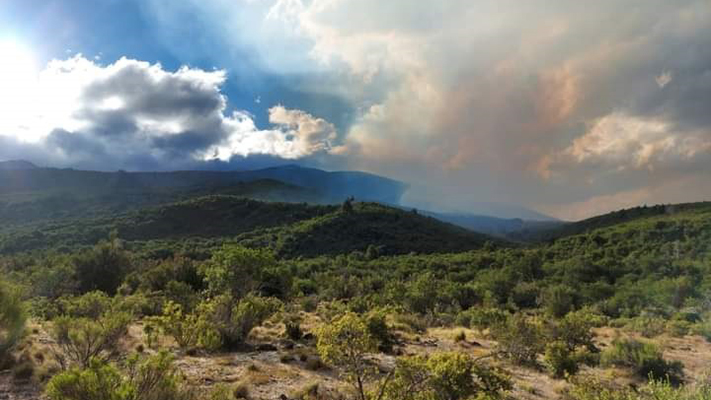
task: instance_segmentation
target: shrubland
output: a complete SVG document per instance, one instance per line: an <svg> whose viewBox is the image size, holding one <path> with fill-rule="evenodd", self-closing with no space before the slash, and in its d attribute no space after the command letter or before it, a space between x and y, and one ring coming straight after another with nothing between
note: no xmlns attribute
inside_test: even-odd
<svg viewBox="0 0 711 400"><path fill-rule="evenodd" d="M301 392L302 398L414 399L460 399L505 397L519 389L511 371L529 370L566 384L567 395L574 399L698 399L708 394L708 388L686 373L682 364L667 357L662 340L698 335L711 340L711 212L708 206L689 207L675 213L639 212L615 222L595 222L589 230L529 245L484 240L407 211L386 209L382 206L357 203L342 207L271 206L264 209L293 214L289 224L281 226L255 205L253 223L269 223L247 232L228 229L226 220L212 232L229 232L235 235L200 237L187 235L176 238L122 237L119 230L88 245L71 240L31 251L8 251L24 233L4 238L0 269L5 283L0 284L0 355L21 359L26 315L49 337L48 352L56 366L38 382L52 400L134 399L175 398L194 398L189 377L183 376L173 360L195 356L210 358L235 353L277 351L280 362L323 374L332 374L349 387L336 395L319 387ZM605 369L624 370L639 389L593 393L588 375L599 379ZM236 398L260 373L253 369L240 383L214 390L213 398ZM413 351L414 346L427 347L433 329L446 330L452 344L428 351ZM154 211L145 211L141 220L152 234L166 227ZM172 222L186 206L199 217L200 201L163 208ZM250 204L222 198L207 201L209 207L227 203L243 212ZM131 328L140 333L140 351L135 348ZM615 331L614 338L603 340L599 332ZM437 252L443 237L453 241Z"/></svg>

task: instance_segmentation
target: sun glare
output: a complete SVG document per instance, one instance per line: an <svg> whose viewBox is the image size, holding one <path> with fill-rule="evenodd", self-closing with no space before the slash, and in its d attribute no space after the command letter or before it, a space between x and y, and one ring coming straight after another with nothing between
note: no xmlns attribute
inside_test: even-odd
<svg viewBox="0 0 711 400"><path fill-rule="evenodd" d="M32 109L32 103L37 82L38 69L32 52L18 41L5 39L0 39L0 107L3 111L4 116L0 122L0 127L5 131L13 132L20 137L24 136L21 131L24 126L18 126L19 121L28 121L24 118Z"/></svg>

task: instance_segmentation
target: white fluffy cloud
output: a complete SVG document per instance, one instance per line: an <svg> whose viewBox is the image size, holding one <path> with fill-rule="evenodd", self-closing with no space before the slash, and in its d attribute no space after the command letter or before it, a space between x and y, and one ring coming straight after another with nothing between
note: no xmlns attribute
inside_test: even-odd
<svg viewBox="0 0 711 400"><path fill-rule="evenodd" d="M708 130L680 131L663 119L646 118L618 113L612 113L594 121L585 134L575 139L570 146L547 160L541 173L548 178L552 173L561 174L574 165L578 168L586 168L589 174L602 173L615 173L631 169L646 169L652 171L656 168L672 169L680 165L687 165L699 158L711 157L711 135Z"/></svg>
<svg viewBox="0 0 711 400"><path fill-rule="evenodd" d="M223 70L207 71L195 68L182 67L175 71L168 71L158 64L123 58L109 65L100 65L78 54L68 60L54 60L24 85L24 101L17 104L13 98L2 99L3 104L15 106L17 112L8 112L0 123L0 133L6 142L13 140L16 146L0 149L0 158L16 158L18 154L11 154L14 148L33 146L42 151L49 160L61 164L91 164L92 160L103 163L104 168L117 167L140 168L136 160L154 165L179 163L187 159L194 161L216 159L227 161L233 156L266 155L293 160L329 150L336 136L334 126L326 121L299 110L289 110L280 105L270 109L271 129L259 129L247 111L226 112L228 99L220 92L227 76ZM0 94L0 97L16 97L16 92Z"/></svg>

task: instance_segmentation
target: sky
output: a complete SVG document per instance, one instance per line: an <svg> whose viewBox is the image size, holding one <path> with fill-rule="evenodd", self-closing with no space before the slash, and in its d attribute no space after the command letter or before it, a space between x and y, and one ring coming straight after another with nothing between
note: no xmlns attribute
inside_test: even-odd
<svg viewBox="0 0 711 400"><path fill-rule="evenodd" d="M403 203L424 208L467 211L482 203L518 204L569 221L636 205L711 200L711 4L706 0L639 0L582 2L565 0L387 0L63 0L1 0L0 5L0 159L27 159L39 165L107 170L248 169L292 163L329 170L359 170L387 176L411 184Z"/></svg>

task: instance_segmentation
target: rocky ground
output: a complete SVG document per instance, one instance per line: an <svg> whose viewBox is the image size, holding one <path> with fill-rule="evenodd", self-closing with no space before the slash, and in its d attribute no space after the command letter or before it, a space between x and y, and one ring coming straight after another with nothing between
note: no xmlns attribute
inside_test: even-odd
<svg viewBox="0 0 711 400"><path fill-rule="evenodd" d="M282 326L275 323L256 329L252 336L252 347L240 352L217 354L185 353L176 349L176 364L195 387L206 392L220 384L245 387L251 400L290 399L301 393L318 389L318 393L336 397L349 391L348 385L339 378L337 373L321 363L316 355L312 340L294 342L281 338ZM522 368L486 357L494 350L496 343L487 339L478 332L465 329L431 328L425 333L418 334L401 332L396 351L399 355L432 353L438 351L453 351L464 352L498 365L509 371L514 382L513 398L530 400L541 399L561 399L568 383L563 380L550 378L546 371ZM42 377L47 378L52 362L49 353L49 340L41 328L35 325L26 341L24 352L34 358L37 365L34 378L17 381L10 371L0 372L0 400L41 400ZM665 359L683 361L688 382L706 379L711 363L711 343L696 335L680 338L661 336L653 339L664 351ZM586 368L580 373L596 376L606 380L612 380L621 385L642 383L626 371L614 369ZM616 337L636 335L613 328L595 329L597 346L604 348ZM129 336L124 343L126 350L144 347L141 325L131 327ZM372 358L384 370L391 368L397 356L380 354ZM454 336L463 331L467 339L457 341ZM171 347L170 342L161 345ZM146 352L154 351L146 348Z"/></svg>

